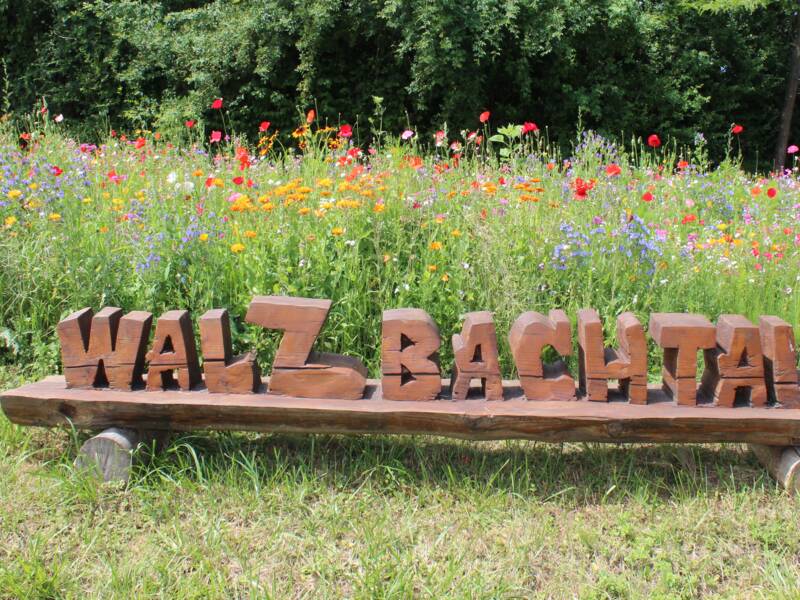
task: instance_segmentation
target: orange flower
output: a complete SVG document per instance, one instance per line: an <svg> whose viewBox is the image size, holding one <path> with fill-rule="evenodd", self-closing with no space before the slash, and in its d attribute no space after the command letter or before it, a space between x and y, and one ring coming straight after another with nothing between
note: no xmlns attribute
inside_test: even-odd
<svg viewBox="0 0 800 600"><path fill-rule="evenodd" d="M344 233L344 229L340 227L333 227L331 231L331 235L336 236L340 236Z"/></svg>

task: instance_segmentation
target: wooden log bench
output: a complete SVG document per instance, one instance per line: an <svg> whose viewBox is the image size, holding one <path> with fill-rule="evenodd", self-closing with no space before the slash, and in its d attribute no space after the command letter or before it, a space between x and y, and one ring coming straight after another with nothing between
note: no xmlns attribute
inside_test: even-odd
<svg viewBox="0 0 800 600"><path fill-rule="evenodd" d="M105 480L126 479L136 446L157 432L211 430L344 434L430 434L474 440L525 439L550 442L747 443L772 474L790 491L800 487L800 415L794 338L791 326L775 317L763 317L757 326L738 315L723 315L716 326L700 315L658 313L651 316L648 332L664 350L663 382L647 384L645 330L634 315L626 312L617 319L617 348L606 348L599 313L587 308L578 314L579 377L575 380L562 361L543 363L542 350L551 345L562 357L572 353L571 323L564 311L522 313L507 334L520 380L501 380L496 329L490 312L468 313L460 334L452 336L455 364L452 378L440 377L438 355L441 342L437 325L419 309L393 309L383 315L381 379L366 379L366 368L354 357L317 352L312 348L330 310L330 301L281 297L255 297L247 312L246 321L283 332L270 377L262 377L254 353L232 356L230 322L226 310L208 310L199 321L201 352L197 352L192 324L187 311L169 311L156 320L152 346L147 350L152 315L139 311L123 316L120 309L107 308L94 315L90 308L74 313L58 324L65 373L0 394L0 408L14 424L34 426L61 426L104 431L84 444L77 461L80 466L94 465ZM706 366L701 378L696 371L697 354L702 351Z"/></svg>

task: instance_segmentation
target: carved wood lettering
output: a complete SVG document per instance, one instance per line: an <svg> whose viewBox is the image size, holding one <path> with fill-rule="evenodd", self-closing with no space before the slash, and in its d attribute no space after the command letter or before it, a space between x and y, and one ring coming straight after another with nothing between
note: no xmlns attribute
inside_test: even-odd
<svg viewBox="0 0 800 600"><path fill-rule="evenodd" d="M249 352L232 358L232 348L229 316L227 309L212 309L200 317L199 324L206 387L213 393L256 393L261 383L260 372L254 353Z"/></svg>
<svg viewBox="0 0 800 600"><path fill-rule="evenodd" d="M796 352L795 336L791 325L785 321L775 316L762 316L759 320L759 328L764 357L765 378L770 400L785 408L800 408L800 389L798 385L797 357Z"/></svg>
<svg viewBox="0 0 800 600"><path fill-rule="evenodd" d="M715 326L702 315L677 313L655 313L650 316L649 331L656 343L664 349L664 359L662 373L664 388L676 401L679 405L695 405L697 401L697 383L696 376L698 350L709 350L716 347Z"/></svg>
<svg viewBox="0 0 800 600"><path fill-rule="evenodd" d="M491 312L483 311L466 314L461 334L453 334L452 341L454 356L454 365L451 380L451 392L453 400L465 400L468 394L471 380L479 378L484 398L488 400L503 400L503 391L495 327Z"/></svg>
<svg viewBox="0 0 800 600"><path fill-rule="evenodd" d="M330 300L272 296L257 296L250 302L245 321L270 329L278 329L284 332L274 361L269 383L269 392L297 397L357 399L362 397L366 383L366 368L357 358L342 355L312 351L313 345L327 317L331 304Z"/></svg>
<svg viewBox="0 0 800 600"><path fill-rule="evenodd" d="M381 367L382 377L381 384L383 397L392 400L434 400L441 392L441 379L438 354L441 342L440 334L436 324L427 312L420 309L404 308L384 311L382 323Z"/></svg>
<svg viewBox="0 0 800 600"><path fill-rule="evenodd" d="M608 401L608 379L618 379L620 389L632 404L647 404L647 345L643 327L633 313L625 312L617 318L617 333L618 349L604 347L602 324L596 309L583 309L578 312L579 373L579 388L588 399L594 401Z"/></svg>
<svg viewBox="0 0 800 600"><path fill-rule="evenodd" d="M544 364L541 358L541 352L547 346L551 346L562 356L568 356L572 354L571 327L567 314L562 310L551 310L547 316L533 311L522 313L513 324L509 334L509 342L524 393L528 400L575 400L575 383L568 371L565 363L560 360L554 363Z"/></svg>
<svg viewBox="0 0 800 600"><path fill-rule="evenodd" d="M741 396L744 402L752 406L765 406L767 402L767 393L764 377L764 361L758 328L742 315L720 315L716 327L716 347L704 351L705 368L701 383L702 394L707 398L711 398L715 405L725 407L734 407L737 397Z"/></svg>
<svg viewBox="0 0 800 600"><path fill-rule="evenodd" d="M174 387L176 372L178 386L183 390L190 390L199 384L202 379L197 353L195 339L189 314L187 310L173 310L165 313L157 319L152 347L147 354L148 365L147 390L159 390Z"/></svg>
<svg viewBox="0 0 800 600"><path fill-rule="evenodd" d="M65 378L68 387L110 387L114 389L130 389L141 384L146 350L153 315L143 311L134 311L123 316L121 308L105 307L94 316L92 308L85 308L70 315L59 323L57 329L60 341Z"/></svg>

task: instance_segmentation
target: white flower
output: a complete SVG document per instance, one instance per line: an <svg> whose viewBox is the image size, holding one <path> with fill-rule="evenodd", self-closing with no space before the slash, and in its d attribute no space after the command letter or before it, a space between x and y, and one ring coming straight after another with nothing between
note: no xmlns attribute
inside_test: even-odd
<svg viewBox="0 0 800 600"><path fill-rule="evenodd" d="M60 123L63 122L64 119L63 114L59 114L53 118L56 123Z"/></svg>
<svg viewBox="0 0 800 600"><path fill-rule="evenodd" d="M345 241L345 244L351 247L355 246L356 245L356 241L354 240L349 240Z"/></svg>
<svg viewBox="0 0 800 600"><path fill-rule="evenodd" d="M173 171L168 174L167 178L167 182L170 184L174 184L177 180L177 173Z"/></svg>
<svg viewBox="0 0 800 600"><path fill-rule="evenodd" d="M463 261L462 266L465 270L469 270L470 268L470 264L466 262L464 262Z"/></svg>

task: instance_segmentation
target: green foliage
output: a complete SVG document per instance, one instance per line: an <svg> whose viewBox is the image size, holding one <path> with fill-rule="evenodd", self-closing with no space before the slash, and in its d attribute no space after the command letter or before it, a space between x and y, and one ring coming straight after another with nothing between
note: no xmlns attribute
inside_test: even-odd
<svg viewBox="0 0 800 600"><path fill-rule="evenodd" d="M298 112L316 103L331 122L361 122L362 133L374 128L364 122L374 109L373 96L383 97L384 129L395 132L406 125L406 115L419 132L429 132L448 123L453 131L475 127L477 112L489 108L494 122L533 120L550 127L553 138L563 141L572 137L579 117L585 126L609 135L659 133L687 143L701 130L719 147L732 121L747 126L745 153L751 160L770 151L782 99L791 30L791 5L772 1L763 6L718 6L712 12L679 3L626 0L581 1L551 0L376 0L348 3L337 0L195 0L45 0L3 0L0 4L0 50L8 66L13 110L20 116L45 97L53 110L64 114L86 137L113 125L118 128L154 125L176 130L184 118L203 119L209 127L220 128L219 115L208 108L212 97L224 97L235 130L250 131L264 118L284 131L292 129Z"/></svg>

